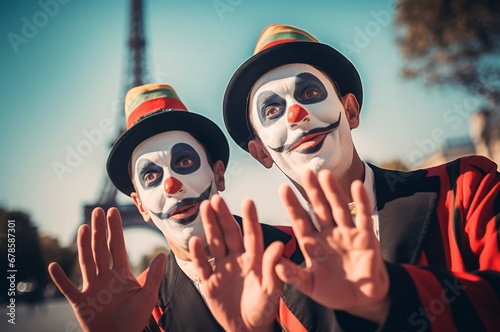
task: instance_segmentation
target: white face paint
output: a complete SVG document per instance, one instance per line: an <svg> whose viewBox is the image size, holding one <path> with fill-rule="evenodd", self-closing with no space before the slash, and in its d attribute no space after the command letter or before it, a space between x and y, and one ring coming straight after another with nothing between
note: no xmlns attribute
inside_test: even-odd
<svg viewBox="0 0 500 332"><path fill-rule="evenodd" d="M250 117L257 134L277 165L288 177L300 184L300 175L307 167L315 172L321 169L331 169L339 179L344 175L351 165L353 157L353 144L349 126L342 103L336 93L332 81L323 73L312 66L304 64L290 64L273 69L262 76L255 84L250 95Z"/></svg>
<svg viewBox="0 0 500 332"><path fill-rule="evenodd" d="M171 131L158 134L141 143L134 151L131 158L132 172L132 178L141 199L156 226L160 229L165 236L183 248L188 249L188 241L194 235L198 236L204 245L206 244L205 236L199 213L199 206L202 201L217 193L213 170L208 163L207 156L201 144L190 134L180 131Z"/></svg>

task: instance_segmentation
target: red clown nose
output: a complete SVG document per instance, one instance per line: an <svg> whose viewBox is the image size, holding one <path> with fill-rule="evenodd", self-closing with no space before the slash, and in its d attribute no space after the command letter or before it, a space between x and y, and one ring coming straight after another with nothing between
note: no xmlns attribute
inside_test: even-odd
<svg viewBox="0 0 500 332"><path fill-rule="evenodd" d="M166 179L164 183L164 189L167 194L172 195L176 193L181 189L183 185L180 181L173 177L170 177Z"/></svg>
<svg viewBox="0 0 500 332"><path fill-rule="evenodd" d="M302 121L309 113L303 108L299 105L298 104L294 104L289 108L288 113L288 122L291 123L296 123Z"/></svg>

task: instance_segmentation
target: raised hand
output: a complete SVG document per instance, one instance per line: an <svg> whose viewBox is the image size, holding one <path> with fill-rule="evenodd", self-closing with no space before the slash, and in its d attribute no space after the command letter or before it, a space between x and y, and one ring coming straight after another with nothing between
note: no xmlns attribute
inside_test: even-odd
<svg viewBox="0 0 500 332"><path fill-rule="evenodd" d="M83 283L82 290L77 289L67 277L60 266L56 263L50 263L49 272L54 282L70 303L84 331L142 331L147 324L153 308L157 300L157 295L163 274L166 258L164 254L157 255L151 264L143 287L138 283L131 270L129 264L123 235L121 218L118 210L114 207L108 211L107 220L107 227L109 234L108 243L106 239L106 217L103 209L95 208L92 214L92 231L87 225L83 225L79 228L77 242L79 263L82 275Z"/></svg>
<svg viewBox="0 0 500 332"><path fill-rule="evenodd" d="M306 295L328 308L346 311L354 315L380 323L384 321L388 313L389 303L388 293L389 280L378 241L373 231L372 210L367 194L361 182L356 180L352 185L351 190L357 212L356 227L352 220L347 201L339 185L328 170L321 170L317 177L309 170L304 175L303 186L316 217L320 230L316 229L307 212L303 209L293 191L285 184L279 191L292 222L293 229L305 259L305 267L300 267L285 259L281 259L276 268L277 275L285 282L293 285Z"/></svg>
<svg viewBox="0 0 500 332"><path fill-rule="evenodd" d="M259 331L272 330L274 322L278 312L279 299L283 289L283 284L275 274L274 267L281 256L284 247L280 242L273 243L264 252L262 230L257 218L257 214L253 201L247 200L242 204L243 224L243 238L238 226L223 200L220 196L216 195L208 201L204 201L200 208L201 215L209 249L215 260L215 268L209 264L203 247L199 238L192 238L189 244L190 252L203 284L207 302L213 314L226 331L244 331L258 329Z"/></svg>

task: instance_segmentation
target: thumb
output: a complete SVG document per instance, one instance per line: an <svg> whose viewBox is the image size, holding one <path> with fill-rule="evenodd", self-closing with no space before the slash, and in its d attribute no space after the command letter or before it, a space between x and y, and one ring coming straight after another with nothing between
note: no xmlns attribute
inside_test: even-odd
<svg viewBox="0 0 500 332"><path fill-rule="evenodd" d="M310 296L312 292L312 276L308 271L285 258L281 258L274 268L279 279L280 279L284 282L289 284L299 289L303 293L308 296Z"/></svg>
<svg viewBox="0 0 500 332"><path fill-rule="evenodd" d="M165 268L167 257L165 253L160 253L154 258L149 267L148 270L143 288L143 291L148 295L153 293L155 297L158 292L161 283Z"/></svg>
<svg viewBox="0 0 500 332"><path fill-rule="evenodd" d="M262 283L264 287L274 291L274 290L279 288L282 289L283 283L276 274L276 265L282 256L284 248L284 243L276 241L271 243L265 251L262 260Z"/></svg>

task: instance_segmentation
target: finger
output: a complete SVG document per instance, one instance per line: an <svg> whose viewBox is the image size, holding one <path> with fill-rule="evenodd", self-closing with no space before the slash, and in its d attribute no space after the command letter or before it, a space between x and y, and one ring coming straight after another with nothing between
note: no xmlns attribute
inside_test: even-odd
<svg viewBox="0 0 500 332"><path fill-rule="evenodd" d="M130 269L126 248L123 231L122 224L122 220L119 211L115 208L111 208L108 212L108 217L107 215L108 223L108 244L112 259L114 267L124 267Z"/></svg>
<svg viewBox="0 0 500 332"><path fill-rule="evenodd" d="M107 246L106 233L106 220L104 211L99 208L93 209L91 225L92 223L92 245L93 253L97 271L97 274L101 273L109 269L110 265L110 254L109 250Z"/></svg>
<svg viewBox="0 0 500 332"><path fill-rule="evenodd" d="M57 287L61 292L70 302L74 303L78 301L78 298L81 293L73 284L68 278L63 270L58 263L54 263L49 264L48 269L49 274Z"/></svg>
<svg viewBox="0 0 500 332"><path fill-rule="evenodd" d="M372 216L373 206L372 208L367 192L360 180L358 180L353 182L351 186L351 191L355 204L357 213L356 215L357 227L361 229L365 229L373 232L373 223Z"/></svg>
<svg viewBox="0 0 500 332"><path fill-rule="evenodd" d="M332 173L328 170L321 170L318 175L318 180L332 209L332 213L335 221L338 226L353 227L355 226L353 222L352 217L350 211L348 207L348 201L338 182L334 178Z"/></svg>
<svg viewBox="0 0 500 332"><path fill-rule="evenodd" d="M292 189L287 185L282 185L279 190L281 199L286 209L291 220L294 232L298 239L302 239L303 237L310 236L318 232L312 223L308 214L301 205Z"/></svg>
<svg viewBox="0 0 500 332"><path fill-rule="evenodd" d="M188 241L189 251L195 268L200 277L201 281L204 282L211 276L212 270L210 263L208 261L200 239L195 236Z"/></svg>
<svg viewBox="0 0 500 332"><path fill-rule="evenodd" d="M323 228L334 226L334 222L332 214L332 210L323 190L316 175L308 168L304 173L302 177L303 181L303 187L307 194L308 199L314 213L317 221L320 227Z"/></svg>
<svg viewBox="0 0 500 332"><path fill-rule="evenodd" d="M313 276L306 270L297 265L289 260L285 258L280 258L276 265L275 269L276 273L280 280L293 286L303 293L308 296L312 295Z"/></svg>
<svg viewBox="0 0 500 332"><path fill-rule="evenodd" d="M242 204L243 226L244 234L243 239L245 252L252 258L250 264L253 268L255 274L261 279L262 267L262 256L264 251L264 247L262 229L259 223L256 208L254 202L250 200L245 200Z"/></svg>
<svg viewBox="0 0 500 332"><path fill-rule="evenodd" d="M208 246L213 257L218 258L223 258L226 254L226 248L216 213L215 213L211 204L210 200L206 200L201 203L200 208L200 213L205 234Z"/></svg>
<svg viewBox="0 0 500 332"><path fill-rule="evenodd" d="M94 279L96 275L96 268L91 246L91 240L90 229L88 225L83 225L79 228L77 237L78 257L83 282L82 289L84 290Z"/></svg>
<svg viewBox="0 0 500 332"><path fill-rule="evenodd" d="M211 203L215 213L217 214L220 227L221 227L222 235L224 239L224 242L228 250L238 252L238 253L243 252L243 245L241 231L235 220L233 216L229 210L224 200L218 195L214 195L211 200Z"/></svg>
<svg viewBox="0 0 500 332"><path fill-rule="evenodd" d="M143 289L144 294L148 300L147 301L151 303L151 307L150 311L152 311L153 307L157 300L157 296L160 285L164 274L167 257L165 253L160 253L154 258L149 267L148 271L146 275L146 279L144 284Z"/></svg>
<svg viewBox="0 0 500 332"><path fill-rule="evenodd" d="M274 290L281 289L281 291L283 287L283 283L276 273L276 266L278 262L282 257L283 252L284 248L284 244L279 241L275 241L268 246L265 251L263 255L262 262L262 284L264 288L268 290L269 293L274 292Z"/></svg>

